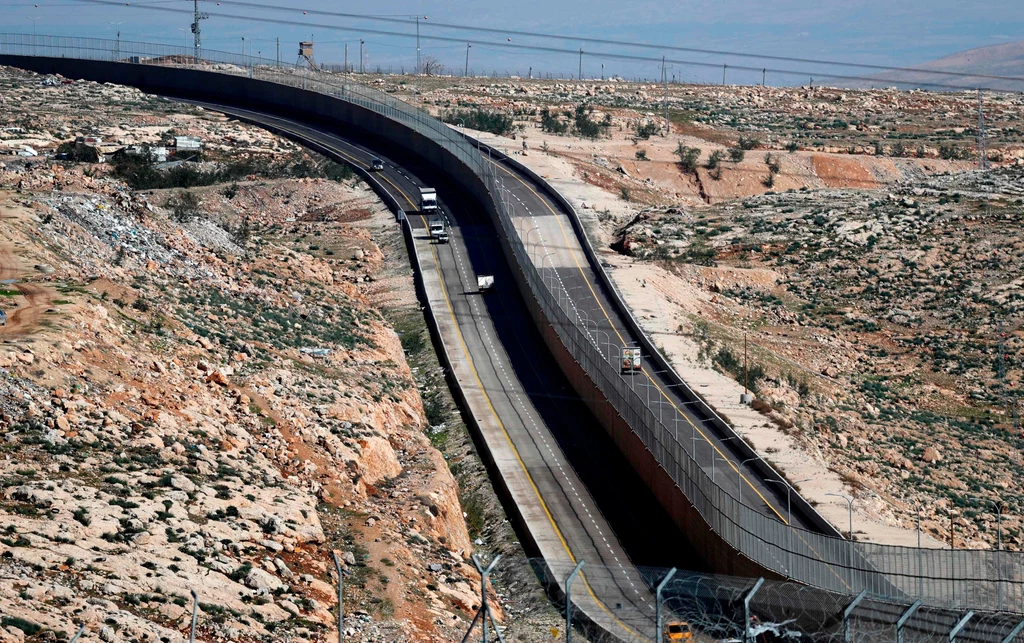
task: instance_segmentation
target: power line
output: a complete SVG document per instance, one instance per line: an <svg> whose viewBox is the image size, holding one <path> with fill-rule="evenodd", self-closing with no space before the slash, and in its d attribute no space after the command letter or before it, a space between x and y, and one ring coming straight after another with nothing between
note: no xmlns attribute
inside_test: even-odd
<svg viewBox="0 0 1024 643"><path fill-rule="evenodd" d="M208 15L224 18L271 24L307 27L365 34L366 33L404 38L416 38L415 34L374 29L318 24L300 21L216 12ZM540 45L494 42L433 35L421 35L420 38L435 41L477 45L501 48L505 50L527 50L566 55L579 56L581 49L566 49ZM957 91L976 91L978 87L929 82L902 81L864 76L813 72L817 78L874 83L883 83ZM585 55L592 58L630 62L661 63L663 58L617 53L583 51ZM752 72L805 77L810 72L799 70L733 65L728 65L729 69ZM724 65L708 62L666 58L665 63L709 69L723 69ZM171 13L191 15L192 11L148 5L127 5L136 8ZM126 6L112 0L78 0L85 3L110 6ZM997 88L981 87L986 91L1004 93L1012 91ZM1017 79L1024 83L1024 78Z"/></svg>
<svg viewBox="0 0 1024 643"><path fill-rule="evenodd" d="M499 29L430 21L432 27L494 34L519 36L596 44L632 47L665 51L674 51L776 61L837 66L841 67L928 74L951 77L968 78L983 78L989 80L1004 80L1024 83L1024 77L1003 76L927 69L912 67L903 67L829 60L747 53L724 50L718 50L585 37L552 34L509 29ZM403 19L384 15L359 14L254 3L241 0L219 0L218 4L287 12L301 11L305 14L335 17L362 19L393 23L403 23Z"/></svg>

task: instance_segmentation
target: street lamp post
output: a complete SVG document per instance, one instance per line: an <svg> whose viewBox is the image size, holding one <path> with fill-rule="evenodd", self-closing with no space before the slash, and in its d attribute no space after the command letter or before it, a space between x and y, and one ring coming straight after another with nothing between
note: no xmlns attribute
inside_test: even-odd
<svg viewBox="0 0 1024 643"><path fill-rule="evenodd" d="M837 497L844 499L848 503L849 511L849 538L852 542L853 538L852 527L852 510L854 498L841 494L831 493L827 493L823 495Z"/></svg>
<svg viewBox="0 0 1024 643"><path fill-rule="evenodd" d="M761 459L759 455L752 458L742 461L737 469L738 498L739 503L742 504L742 473L741 475L742 468L750 462L755 461Z"/></svg>

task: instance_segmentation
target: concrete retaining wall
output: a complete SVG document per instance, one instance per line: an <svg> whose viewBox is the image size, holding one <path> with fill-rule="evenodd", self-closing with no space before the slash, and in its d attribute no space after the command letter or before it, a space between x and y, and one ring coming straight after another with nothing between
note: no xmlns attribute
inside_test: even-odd
<svg viewBox="0 0 1024 643"><path fill-rule="evenodd" d="M384 116L351 103L310 91L251 78L196 70L100 61L0 55L0 63L47 74L134 86L146 92L178 98L206 101L261 111L291 118L361 141L376 149L396 152L396 159L410 154L427 163L474 199L498 229L495 205L481 179L437 143ZM766 571L727 544L711 530L668 475L566 349L542 312L513 257L508 240L499 235L521 292L537 326L564 373L656 496L716 572L744 576L766 576ZM607 291L614 293L572 208L555 190L525 167L516 164L518 170L538 184L569 213L577 233ZM636 324L622 302L615 298L631 327ZM465 399L457 382L451 388L465 409ZM652 345L644 345L653 357L661 359ZM386 200L386 194L375 181L369 181ZM647 339L637 325L631 329L641 338ZM529 528L520 521L521 533L529 536ZM431 323L432 336L438 337L436 324ZM666 370L669 365L655 362Z"/></svg>

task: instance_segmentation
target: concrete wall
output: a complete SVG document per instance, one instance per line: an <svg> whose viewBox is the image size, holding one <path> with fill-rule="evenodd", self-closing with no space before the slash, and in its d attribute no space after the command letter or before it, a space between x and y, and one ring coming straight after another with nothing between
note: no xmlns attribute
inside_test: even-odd
<svg viewBox="0 0 1024 643"><path fill-rule="evenodd" d="M397 158L412 154L444 174L477 202L496 227L500 229L494 204L483 183L473 172L435 142L384 116L350 103L314 92L250 78L196 70L87 60L0 55L0 63L47 74L134 86L147 92L171 97L206 101L261 111L291 118L362 141L377 149L398 151ZM542 335L566 375L636 470L711 567L718 573L743 576L766 576L766 571L727 544L711 530L647 448L615 410L567 350L542 312L516 263L507 239L499 235L521 292ZM553 196L572 217L575 226L579 225L572 209L546 182L521 166L520 170ZM596 257L580 228L577 233L595 263ZM456 381L452 387L458 399L460 390Z"/></svg>
<svg viewBox="0 0 1024 643"><path fill-rule="evenodd" d="M739 439L733 428L718 415L696 392L689 388L643 330L621 297L601 263L572 205L549 184L529 168L492 147L492 154L501 158L520 173L532 179L568 216L589 263L619 315L623 319L631 334L637 338L643 351L658 371L665 371L672 384L686 402L696 402L693 408L702 414L719 437L730 441L724 444L724 448L732 450L741 462L759 456L744 440ZM793 511L801 514L822 533L841 538L841 532L819 514L799 493L794 491L791 500ZM763 478L782 479L781 475L761 458L748 463L749 467L757 471ZM790 501L785 495L776 495L780 502Z"/></svg>

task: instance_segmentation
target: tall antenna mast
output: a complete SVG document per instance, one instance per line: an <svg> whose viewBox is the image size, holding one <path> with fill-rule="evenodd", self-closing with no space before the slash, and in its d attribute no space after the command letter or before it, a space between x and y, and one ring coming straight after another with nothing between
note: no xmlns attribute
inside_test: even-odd
<svg viewBox="0 0 1024 643"><path fill-rule="evenodd" d="M201 36L200 21L209 18L209 14L205 13L200 13L199 6L199 0L194 0L194 19L191 25L191 30L194 35L194 56L197 60L200 56L201 42Z"/></svg>

